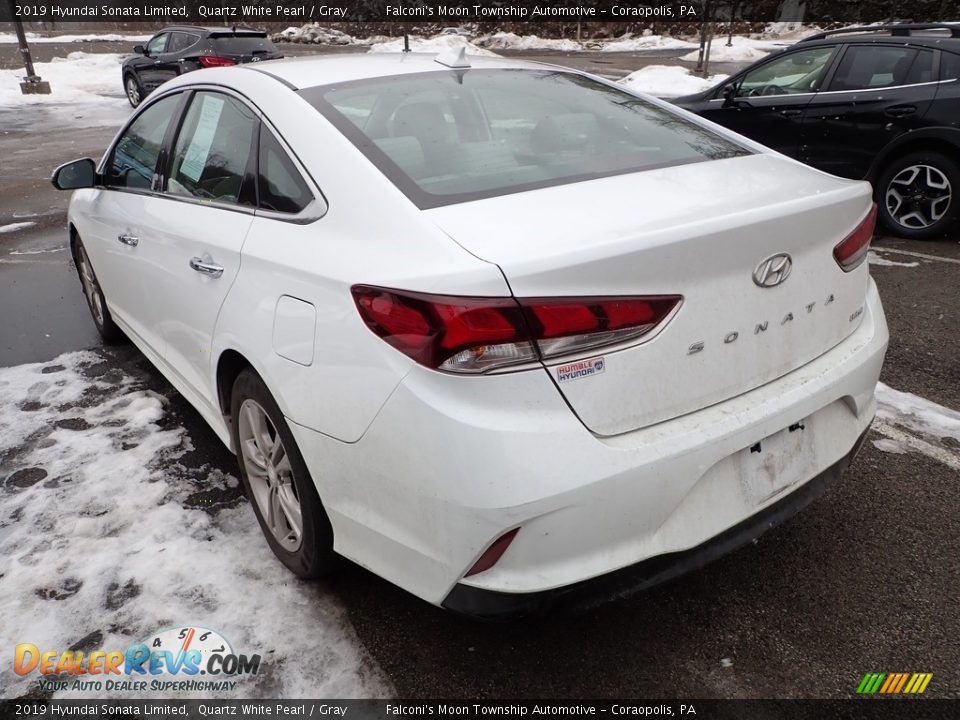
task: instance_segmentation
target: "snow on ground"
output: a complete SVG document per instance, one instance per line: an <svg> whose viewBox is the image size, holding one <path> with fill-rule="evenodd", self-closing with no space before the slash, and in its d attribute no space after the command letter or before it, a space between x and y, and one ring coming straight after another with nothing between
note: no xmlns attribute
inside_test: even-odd
<svg viewBox="0 0 960 720"><path fill-rule="evenodd" d="M898 426L937 441L948 437L960 443L960 412L940 405L921 397L891 388L883 383L878 383L875 394L878 402L877 418L890 424Z"/></svg>
<svg viewBox="0 0 960 720"><path fill-rule="evenodd" d="M274 42L286 42L336 45L369 44L369 41L361 40L338 30L321 26L317 22L299 27L292 26L272 36Z"/></svg>
<svg viewBox="0 0 960 720"><path fill-rule="evenodd" d="M868 253L868 260L869 264L874 266L917 267L920 263L916 261L908 262L901 262L890 260L877 253L879 252L871 249Z"/></svg>
<svg viewBox="0 0 960 720"><path fill-rule="evenodd" d="M12 233L32 226L37 223L31 221L29 222L18 222L2 225L0 225L0 234L7 233Z"/></svg>
<svg viewBox="0 0 960 720"><path fill-rule="evenodd" d="M782 49L787 44L752 39L748 37L738 36L731 37L731 47L726 46L727 38L722 36L713 37L710 49L709 62L752 62L764 58L771 50ZM679 58L684 61L697 62L699 54L699 45L697 49Z"/></svg>
<svg viewBox="0 0 960 720"><path fill-rule="evenodd" d="M443 34L430 37L409 36L409 43L412 52L431 53L437 53L454 48L465 47L467 55L488 56L497 56L496 53L478 46L461 36L449 34ZM400 37L381 42L374 43L370 47L370 52L380 53L393 52L404 52L404 38Z"/></svg>
<svg viewBox="0 0 960 720"><path fill-rule="evenodd" d="M22 95L19 85L25 73L24 69L10 70L0 70L0 106L69 103L110 103L125 102L121 78L121 66L124 55L112 53L92 53L77 51L69 53L66 58L53 58L51 62L35 64L35 72L51 85L51 95Z"/></svg>
<svg viewBox="0 0 960 720"><path fill-rule="evenodd" d="M692 74L689 69L677 66L651 65L640 69L628 75L617 82L638 91L647 93L659 97L677 97L702 91L718 83L728 76L722 74L714 75L707 78L702 78Z"/></svg>
<svg viewBox="0 0 960 720"><path fill-rule="evenodd" d="M583 50L583 46L575 40L569 39L541 38L536 35L520 35L510 32L499 32L477 38L473 41L476 46L493 50L531 50L542 49L564 51L578 51Z"/></svg>
<svg viewBox="0 0 960 720"><path fill-rule="evenodd" d="M100 42L129 42L133 43L144 42L151 39L152 35L102 34L61 35L49 36L44 36L29 32L25 35L29 44L40 43ZM14 33L2 32L0 36L0 44L17 44L18 40Z"/></svg>
<svg viewBox="0 0 960 720"><path fill-rule="evenodd" d="M699 47L699 43L672 37L650 34L633 37L628 34L618 39L602 42L601 52L631 52L660 49L690 49Z"/></svg>
<svg viewBox="0 0 960 720"><path fill-rule="evenodd" d="M359 645L345 611L321 584L300 582L272 556L249 505L237 499L218 505L208 497L229 496L238 479L209 466L191 470L177 461L193 448L185 430L170 421L164 397L144 388L143 380L119 369L111 357L88 351L65 354L49 362L0 369L0 646L11 653L17 643L32 643L43 649L123 650L164 627L194 625L217 631L230 642L235 652L262 655L260 674L241 678L231 697L384 697L392 688ZM4 696L13 697L33 689L37 675L22 677L4 671ZM74 699L78 692L59 693Z"/></svg>

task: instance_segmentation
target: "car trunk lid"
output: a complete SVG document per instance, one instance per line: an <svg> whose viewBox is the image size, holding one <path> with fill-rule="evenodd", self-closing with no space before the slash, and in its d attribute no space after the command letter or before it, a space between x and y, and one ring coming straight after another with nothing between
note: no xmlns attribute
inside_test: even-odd
<svg viewBox="0 0 960 720"><path fill-rule="evenodd" d="M838 344L858 326L867 289L867 263L846 274L833 258L833 248L857 226L871 208L868 184L834 178L775 154L757 154L588 181L437 208L425 211L446 233L469 252L500 267L516 297L683 295L682 306L660 330L642 341L549 361L544 365L562 395L589 430L603 436L619 434L691 412L751 390L804 365ZM767 259L776 256L768 273L775 273L783 255L789 255L792 270L782 283L757 284L754 275ZM601 358L588 373L569 372L573 362Z"/></svg>

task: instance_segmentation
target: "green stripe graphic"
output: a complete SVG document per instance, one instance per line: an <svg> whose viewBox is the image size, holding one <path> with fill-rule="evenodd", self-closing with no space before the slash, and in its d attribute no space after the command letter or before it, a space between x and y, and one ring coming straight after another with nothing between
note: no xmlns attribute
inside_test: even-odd
<svg viewBox="0 0 960 720"><path fill-rule="evenodd" d="M870 694L876 693L880 688L884 680L888 675L885 673L875 673L875 681L871 684L866 692Z"/></svg>
<svg viewBox="0 0 960 720"><path fill-rule="evenodd" d="M856 693L860 693L860 694L864 693L865 689L872 678L873 674L868 672L863 678L860 684L857 688Z"/></svg>

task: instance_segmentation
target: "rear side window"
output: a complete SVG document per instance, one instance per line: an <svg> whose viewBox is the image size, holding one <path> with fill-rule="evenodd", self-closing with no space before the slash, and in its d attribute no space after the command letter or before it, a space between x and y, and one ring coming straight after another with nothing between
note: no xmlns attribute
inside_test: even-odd
<svg viewBox="0 0 960 720"><path fill-rule="evenodd" d="M844 53L829 90L839 91L865 90L932 81L932 52L906 47L880 46L850 46Z"/></svg>
<svg viewBox="0 0 960 720"><path fill-rule="evenodd" d="M172 194L234 204L255 205L251 182L250 162L255 144L258 119L251 110L235 99L219 93L201 91L194 95L177 138L169 175L167 191Z"/></svg>
<svg viewBox="0 0 960 720"><path fill-rule="evenodd" d="M613 175L749 154L748 150L703 127L621 89L565 70L499 70L437 71L304 89L301 94L319 110L419 207L427 208Z"/></svg>
<svg viewBox="0 0 960 720"><path fill-rule="evenodd" d="M265 36L230 35L226 36L214 36L211 40L215 52L231 55L253 55L277 52L276 48L270 39Z"/></svg>
<svg viewBox="0 0 960 720"><path fill-rule="evenodd" d="M149 106L130 124L114 147L105 182L108 186L143 189L151 189L158 158L169 123L182 97L179 93L164 98Z"/></svg>
<svg viewBox="0 0 960 720"><path fill-rule="evenodd" d="M314 198L296 167L272 133L265 127L261 129L258 177L258 190L259 206L264 209L284 213L297 213L306 208Z"/></svg>
<svg viewBox="0 0 960 720"><path fill-rule="evenodd" d="M173 32L168 43L167 52L176 53L187 49L197 43L199 36L181 32Z"/></svg>
<svg viewBox="0 0 960 720"><path fill-rule="evenodd" d="M960 55L955 54L941 50L940 69L940 80L948 80L960 78Z"/></svg>

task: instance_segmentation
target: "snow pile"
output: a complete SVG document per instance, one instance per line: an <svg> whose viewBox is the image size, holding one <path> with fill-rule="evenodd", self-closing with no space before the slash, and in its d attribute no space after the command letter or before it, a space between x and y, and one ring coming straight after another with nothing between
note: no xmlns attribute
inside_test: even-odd
<svg viewBox="0 0 960 720"><path fill-rule="evenodd" d="M709 62L752 62L764 58L772 50L783 47L786 45L757 40L741 36L734 36L731 40L731 47L726 46L727 38L723 37L714 37L710 49ZM699 45L697 49L681 57L680 60L697 62L699 54Z"/></svg>
<svg viewBox="0 0 960 720"><path fill-rule="evenodd" d="M918 396L893 389L883 383L878 383L875 393L878 404L877 418L891 424L899 426L938 441L948 437L960 442L960 412L950 409Z"/></svg>
<svg viewBox="0 0 960 720"><path fill-rule="evenodd" d="M28 220L27 222L18 222L2 225L0 225L0 234L11 233L30 227L37 223Z"/></svg>
<svg viewBox="0 0 960 720"><path fill-rule="evenodd" d="M584 49L580 42L569 39L542 38L535 35L520 35L510 32L498 32L493 34L480 37L473 41L476 46L493 50L534 50L541 49L563 51L579 51Z"/></svg>
<svg viewBox="0 0 960 720"><path fill-rule="evenodd" d="M315 22L299 27L292 26L272 36L273 42L286 42L331 45L340 45L363 44L364 41L359 40L348 34L335 29L321 26Z"/></svg>
<svg viewBox="0 0 960 720"><path fill-rule="evenodd" d="M128 35L107 33L107 34L59 35L51 36L43 36L27 31L26 37L29 44L40 43L100 42L127 42L136 43L148 41L153 35ZM18 40L15 33L0 33L0 44L17 44Z"/></svg>
<svg viewBox="0 0 960 720"><path fill-rule="evenodd" d="M704 78L693 75L687 68L675 66L649 65L636 71L617 81L633 90L664 98L675 97L697 93L715 85L725 79L727 75L720 74Z"/></svg>
<svg viewBox="0 0 960 720"><path fill-rule="evenodd" d="M451 34L441 34L426 38L412 35L408 38L411 52L426 53L439 53L451 49L465 47L467 55L484 56L497 56L497 54L489 50L482 48L471 42L463 36ZM404 52L404 38L400 37L381 42L373 43L370 47L370 52L381 53L389 53Z"/></svg>
<svg viewBox="0 0 960 720"><path fill-rule="evenodd" d="M17 643L34 643L41 649L123 650L166 627L191 625L216 630L230 642L235 652L262 655L260 673L239 678L231 697L385 697L392 690L360 647L343 607L319 584L301 582L272 556L249 505L238 498L236 478L208 465L191 469L176 462L192 449L190 438L166 413L167 398L145 389L144 380L118 369L116 359L94 352L67 353L50 362L0 369L0 647L10 654ZM13 697L36 691L37 674L18 676L4 671L4 696ZM59 693L71 699L83 694Z"/></svg>
<svg viewBox="0 0 960 720"><path fill-rule="evenodd" d="M632 52L648 50L671 49L690 49L699 47L699 42L693 42L672 37L644 33L638 37L633 37L629 34L615 40L604 42L600 49L604 52Z"/></svg>
<svg viewBox="0 0 960 720"><path fill-rule="evenodd" d="M65 58L54 58L50 63L35 63L35 72L51 85L51 95L22 95L19 85L26 72L22 69L12 70L0 70L0 108L14 105L72 103L110 103L125 102L123 92L120 66L124 57L120 54L100 54L77 51L71 53Z"/></svg>

